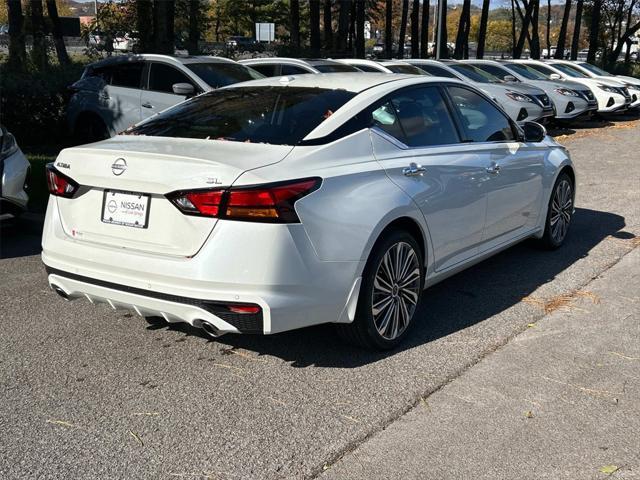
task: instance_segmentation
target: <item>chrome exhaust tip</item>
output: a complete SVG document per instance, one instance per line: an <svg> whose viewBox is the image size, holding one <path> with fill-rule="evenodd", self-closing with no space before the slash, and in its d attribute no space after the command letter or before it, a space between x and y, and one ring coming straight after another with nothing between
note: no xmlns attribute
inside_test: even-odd
<svg viewBox="0 0 640 480"><path fill-rule="evenodd" d="M224 332L222 332L216 327L212 324L206 321L202 321L198 323L200 323L200 327L204 330L206 334L213 338L218 338L224 334Z"/></svg>
<svg viewBox="0 0 640 480"><path fill-rule="evenodd" d="M69 296L63 289L56 285L53 285L52 283L51 287L55 293L59 294L58 295L66 300L69 300Z"/></svg>

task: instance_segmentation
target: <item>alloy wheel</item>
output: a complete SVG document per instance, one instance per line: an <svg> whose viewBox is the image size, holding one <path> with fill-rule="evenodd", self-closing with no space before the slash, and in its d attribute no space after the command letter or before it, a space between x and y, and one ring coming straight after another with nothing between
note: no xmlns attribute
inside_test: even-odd
<svg viewBox="0 0 640 480"><path fill-rule="evenodd" d="M377 269L374 281L372 297L372 313L375 327L380 335L387 340L392 340L400 336L407 328L415 311L419 297L421 282L421 272L418 255L410 244L405 242L399 242L392 245L384 255Z"/></svg>
<svg viewBox="0 0 640 480"><path fill-rule="evenodd" d="M564 179L557 184L554 194L551 206L550 225L551 231L551 235L554 241L559 245L564 239L568 230L573 210L573 197L571 184L568 180Z"/></svg>

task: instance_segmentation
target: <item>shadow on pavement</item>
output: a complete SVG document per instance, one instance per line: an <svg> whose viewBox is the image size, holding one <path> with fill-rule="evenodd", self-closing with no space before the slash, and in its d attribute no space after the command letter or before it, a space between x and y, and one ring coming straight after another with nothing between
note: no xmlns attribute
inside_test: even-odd
<svg viewBox="0 0 640 480"><path fill-rule="evenodd" d="M19 218L17 219L9 219L0 221L0 259L13 258L40 254L41 250L42 223L41 219L32 220L30 219Z"/></svg>
<svg viewBox="0 0 640 480"><path fill-rule="evenodd" d="M416 324L400 350L409 349L429 342L474 325L515 305L542 285L551 281L561 272L580 259L587 256L592 248L609 236L624 239L634 238L633 234L621 230L625 227L625 218L611 213L577 208L569 236L564 246L558 250L551 252L539 249L533 241L525 242L509 249L427 290L419 307ZM214 341L226 349L240 348L277 357L297 367L316 366L336 368L351 368L378 361L397 352L378 353L352 347L339 341L331 325L323 325L270 336L226 335ZM149 329L170 328L192 335L208 338L203 332L186 324L176 324L169 327L165 325L150 325Z"/></svg>

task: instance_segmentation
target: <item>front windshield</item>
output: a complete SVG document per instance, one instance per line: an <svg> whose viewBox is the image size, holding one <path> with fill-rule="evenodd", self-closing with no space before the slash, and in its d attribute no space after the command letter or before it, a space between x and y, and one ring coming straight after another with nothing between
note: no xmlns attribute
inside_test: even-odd
<svg viewBox="0 0 640 480"><path fill-rule="evenodd" d="M321 123L354 97L355 93L340 89L327 89L304 87L270 86L260 87L238 87L216 90L193 98L159 114L142 123L127 130L124 134L216 140L222 140L253 143L263 143L283 145L296 145Z"/></svg>
<svg viewBox="0 0 640 480"><path fill-rule="evenodd" d="M529 80L545 80L548 78L544 74L528 66L523 64L513 63L506 63L504 67L510 70Z"/></svg>
<svg viewBox="0 0 640 480"><path fill-rule="evenodd" d="M613 76L613 75L606 71L597 67L586 62L583 62L578 64L581 67L589 71L598 76Z"/></svg>
<svg viewBox="0 0 640 480"><path fill-rule="evenodd" d="M213 88L217 88L241 82L263 78L265 77L258 72L245 66L233 63L211 62L206 63L189 63L185 65L200 78Z"/></svg>
<svg viewBox="0 0 640 480"><path fill-rule="evenodd" d="M588 76L577 69L576 68L566 64L555 63L551 65L557 69L569 76L576 78L588 78Z"/></svg>
<svg viewBox="0 0 640 480"><path fill-rule="evenodd" d="M549 79L550 75L554 74L559 75L557 72L543 65L536 64L526 65L530 68L540 72L544 75L545 75L545 79Z"/></svg>
<svg viewBox="0 0 640 480"><path fill-rule="evenodd" d="M502 80L507 76L513 77L512 81L516 82L520 82L520 80L513 76L511 72L504 68L504 67L491 64L478 64L474 65L479 69L496 77Z"/></svg>
<svg viewBox="0 0 640 480"><path fill-rule="evenodd" d="M311 65L321 73L338 73L345 72L343 73L356 72L361 72L358 69L350 65L344 64L334 63L336 64L319 64Z"/></svg>
<svg viewBox="0 0 640 480"><path fill-rule="evenodd" d="M465 64L452 64L447 65L451 68L460 73L466 77L478 83L503 83L500 79L494 76L471 65Z"/></svg>
<svg viewBox="0 0 640 480"><path fill-rule="evenodd" d="M422 70L429 75L447 78L458 78L453 73L441 67L430 64L418 63L412 65Z"/></svg>
<svg viewBox="0 0 640 480"><path fill-rule="evenodd" d="M412 65L406 64L408 65L396 64L382 64L387 68L394 73L403 74L424 75L424 72L418 68Z"/></svg>

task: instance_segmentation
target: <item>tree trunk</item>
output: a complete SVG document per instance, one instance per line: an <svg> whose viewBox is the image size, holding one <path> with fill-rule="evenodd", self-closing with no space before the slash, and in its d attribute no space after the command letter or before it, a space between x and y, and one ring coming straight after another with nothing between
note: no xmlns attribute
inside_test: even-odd
<svg viewBox="0 0 640 480"><path fill-rule="evenodd" d="M625 45L640 29L640 22L639 22L632 26L628 25L625 32L620 38L615 48L611 52L607 58L607 66L612 67L614 66L622 50Z"/></svg>
<svg viewBox="0 0 640 480"><path fill-rule="evenodd" d="M411 15L411 58L418 58L420 49L419 48L420 24L419 26L420 18L419 12L420 8L420 0L413 0L413 3Z"/></svg>
<svg viewBox="0 0 640 480"><path fill-rule="evenodd" d="M448 42L447 21L447 0L440 0L439 3L438 14L438 18L437 43L436 47L438 54L438 59L445 59L449 58Z"/></svg>
<svg viewBox="0 0 640 480"><path fill-rule="evenodd" d="M175 51L174 24L175 0L154 0L153 16L155 48L155 53L173 55Z"/></svg>
<svg viewBox="0 0 640 480"><path fill-rule="evenodd" d="M25 68L26 64L26 52L23 25L23 17L21 0L7 0L9 29L9 51L8 66L14 70L20 70Z"/></svg>
<svg viewBox="0 0 640 480"><path fill-rule="evenodd" d="M538 25L539 23L539 0L530 0L533 4L533 8L531 22L532 27L530 43L530 54L531 58L536 59L540 59L541 54L540 49L540 41Z"/></svg>
<svg viewBox="0 0 640 480"><path fill-rule="evenodd" d="M55 0L46 0L47 9L48 15L51 21L52 29L52 33L56 50L56 52L59 64L66 65L70 63L63 37L62 30Z"/></svg>
<svg viewBox="0 0 640 480"><path fill-rule="evenodd" d="M199 0L189 0L189 23L188 40L187 49L190 55L197 55L199 52L199 47L198 45L200 37L199 24L199 18L201 5Z"/></svg>
<svg viewBox="0 0 640 480"><path fill-rule="evenodd" d="M516 42L516 20L515 7L514 0L511 0L511 13L512 19L511 26L512 48L512 54L513 58L519 58L515 56Z"/></svg>
<svg viewBox="0 0 640 480"><path fill-rule="evenodd" d="M468 43L468 37L470 18L470 0L464 0L459 22L454 53L454 58L459 59L464 58L465 47Z"/></svg>
<svg viewBox="0 0 640 480"><path fill-rule="evenodd" d="M300 47L300 9L299 0L290 0L290 34L291 44L297 51Z"/></svg>
<svg viewBox="0 0 640 480"><path fill-rule="evenodd" d="M430 9L429 0L423 0L421 22L420 58L428 58L428 48L429 40L428 42L429 30L429 11Z"/></svg>
<svg viewBox="0 0 640 480"><path fill-rule="evenodd" d="M393 38L392 32L393 6L393 0L386 0L385 17L385 57L389 59L392 58Z"/></svg>
<svg viewBox="0 0 640 480"><path fill-rule="evenodd" d="M546 38L547 50L547 54L545 58L550 58L551 54L550 50L551 48L550 34L551 18L551 0L547 0L547 8L546 31Z"/></svg>
<svg viewBox="0 0 640 480"><path fill-rule="evenodd" d="M365 10L366 6L364 1L358 1L356 7L356 58L365 58Z"/></svg>
<svg viewBox="0 0 640 480"><path fill-rule="evenodd" d="M38 69L42 70L46 69L48 64L46 40L44 29L43 5L41 0L31 0L31 19L33 40L32 59L34 64Z"/></svg>
<svg viewBox="0 0 640 480"><path fill-rule="evenodd" d="M576 60L577 58L579 46L579 41L581 26L583 6L583 0L577 0L576 8L576 12L575 23L572 42L571 51L571 60Z"/></svg>
<svg viewBox="0 0 640 480"><path fill-rule="evenodd" d="M571 0L566 0L564 12L560 30L559 35L558 42L555 53L554 58L559 59L563 59L566 41L567 27L570 13L571 9Z"/></svg>
<svg viewBox="0 0 640 480"><path fill-rule="evenodd" d="M151 0L136 0L136 24L139 36L138 51L141 53L145 53L152 52L154 48L153 31L153 23L149 20L153 18L153 5Z"/></svg>
<svg viewBox="0 0 640 480"><path fill-rule="evenodd" d="M346 53L347 45L347 38L349 31L349 21L351 5L351 0L339 0L340 7L338 21L338 36L336 44L337 51L343 54Z"/></svg>
<svg viewBox="0 0 640 480"><path fill-rule="evenodd" d="M325 0L324 3L323 19L324 35L325 49L330 52L333 48L333 41L332 18L332 0Z"/></svg>
<svg viewBox="0 0 640 480"><path fill-rule="evenodd" d="M348 48L349 55L353 55L354 49L356 30L356 24L355 26L356 18L356 4L359 1L357 0L351 2L350 10L349 23Z"/></svg>
<svg viewBox="0 0 640 480"><path fill-rule="evenodd" d="M513 57L517 59L520 58L524 49L525 40L529 38L529 42L531 45L531 39L529 33L529 26L531 22L533 11L534 5L534 1L532 0L527 3L526 4L526 0L522 0L525 7L525 11L524 16L520 9L519 4L516 0L516 6L518 10L518 13L522 21L522 28L516 45L514 49Z"/></svg>
<svg viewBox="0 0 640 480"><path fill-rule="evenodd" d="M310 43L311 55L315 57L321 56L320 55L320 0L310 0L309 8L310 8L309 14L310 24Z"/></svg>
<svg viewBox="0 0 640 480"><path fill-rule="evenodd" d="M479 29L477 44L477 51L476 58L481 59L483 58L484 54L486 36L488 20L488 16L490 4L490 0L483 0Z"/></svg>
<svg viewBox="0 0 640 480"><path fill-rule="evenodd" d="M406 32L408 14L409 0L402 0L402 9L400 29L398 45L397 57L400 59L404 58L404 47Z"/></svg>

